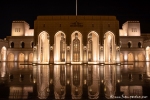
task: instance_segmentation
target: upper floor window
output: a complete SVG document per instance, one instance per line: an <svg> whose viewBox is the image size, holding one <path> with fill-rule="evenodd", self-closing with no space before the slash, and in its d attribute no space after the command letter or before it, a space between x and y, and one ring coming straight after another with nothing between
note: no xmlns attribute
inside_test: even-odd
<svg viewBox="0 0 150 100"><path fill-rule="evenodd" d="M20 45L22 49L23 48L25 47L25 43L23 42L22 41Z"/></svg>
<svg viewBox="0 0 150 100"><path fill-rule="evenodd" d="M138 48L142 48L142 46L141 42L138 42Z"/></svg>
<svg viewBox="0 0 150 100"><path fill-rule="evenodd" d="M137 32L137 28L132 28L132 32Z"/></svg>
<svg viewBox="0 0 150 100"><path fill-rule="evenodd" d="M11 42L10 44L10 48L14 48L14 42Z"/></svg>
<svg viewBox="0 0 150 100"><path fill-rule="evenodd" d="M15 28L15 32L20 32L20 28Z"/></svg>
<svg viewBox="0 0 150 100"><path fill-rule="evenodd" d="M130 40L128 43L128 48L131 48L132 45Z"/></svg>

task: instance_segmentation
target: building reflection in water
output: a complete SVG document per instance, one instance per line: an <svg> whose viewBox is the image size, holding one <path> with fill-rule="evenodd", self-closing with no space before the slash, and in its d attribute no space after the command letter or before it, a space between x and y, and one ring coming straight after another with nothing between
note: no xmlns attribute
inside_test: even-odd
<svg viewBox="0 0 150 100"><path fill-rule="evenodd" d="M81 99L82 95L82 66L80 65L71 65L71 91L72 99Z"/></svg>
<svg viewBox="0 0 150 100"><path fill-rule="evenodd" d="M0 85L0 89L5 88L7 88L9 92L7 98L12 99L27 99L31 96L36 99L81 99L116 99L112 97L119 96L123 96L121 95L128 96L149 96L149 92L150 86L149 87L150 79L150 66L149 62L135 62L134 65L86 65L88 64L80 65L72 65L68 64L64 65L38 65L34 66L28 65L18 65L18 63L16 63L8 62L10 63L2 62L0 64L0 73L1 77L0 80L0 84L7 84L3 87ZM2 93L1 90L0 93Z"/></svg>
<svg viewBox="0 0 150 100"><path fill-rule="evenodd" d="M54 65L54 91L55 99L65 99L66 89L66 65Z"/></svg>
<svg viewBox="0 0 150 100"><path fill-rule="evenodd" d="M87 82L88 86L88 95L89 99L98 99L99 97L100 82L99 69L99 65L88 65L88 78L87 76L88 80L88 84Z"/></svg>
<svg viewBox="0 0 150 100"><path fill-rule="evenodd" d="M40 99L44 99L48 98L50 90L49 89L49 77L50 73L49 69L49 65L38 65L37 68L37 84L38 98Z"/></svg>
<svg viewBox="0 0 150 100"><path fill-rule="evenodd" d="M2 62L1 65L1 70L0 68L1 73L1 77L4 77L2 78L6 77L6 68L7 70L6 66L6 62Z"/></svg>
<svg viewBox="0 0 150 100"><path fill-rule="evenodd" d="M150 77L150 66L149 62L146 62L146 71L147 77Z"/></svg>
<svg viewBox="0 0 150 100"><path fill-rule="evenodd" d="M104 89L105 93L105 97L108 99L109 99L115 96L116 88L116 69L115 65L105 65L104 68L104 82L105 88Z"/></svg>

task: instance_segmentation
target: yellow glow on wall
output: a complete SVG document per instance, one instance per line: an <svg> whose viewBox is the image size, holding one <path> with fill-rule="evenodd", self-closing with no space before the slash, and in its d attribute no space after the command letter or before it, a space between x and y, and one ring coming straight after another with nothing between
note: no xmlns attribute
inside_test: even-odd
<svg viewBox="0 0 150 100"><path fill-rule="evenodd" d="M127 53L125 53L124 56L124 60L127 61Z"/></svg>

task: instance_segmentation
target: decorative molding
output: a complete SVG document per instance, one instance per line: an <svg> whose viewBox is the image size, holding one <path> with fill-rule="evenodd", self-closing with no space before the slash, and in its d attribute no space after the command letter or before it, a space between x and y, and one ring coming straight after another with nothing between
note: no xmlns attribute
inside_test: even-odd
<svg viewBox="0 0 150 100"><path fill-rule="evenodd" d="M70 27L83 27L83 24L76 21L76 22L70 24Z"/></svg>

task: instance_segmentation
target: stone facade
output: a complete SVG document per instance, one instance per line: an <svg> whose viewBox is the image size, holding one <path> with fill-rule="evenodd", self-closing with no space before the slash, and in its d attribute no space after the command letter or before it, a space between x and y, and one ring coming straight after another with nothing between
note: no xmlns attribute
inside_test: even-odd
<svg viewBox="0 0 150 100"><path fill-rule="evenodd" d="M30 26L24 21L13 21L12 26L12 31L11 36L7 36L5 40L0 41L1 50L1 61L28 61L36 63L54 63L58 64L73 63L77 64L86 63L92 64L105 63L116 63L126 61L149 61L150 50L149 47L149 40L150 34L142 34L140 30L140 21L127 21L124 25L123 23L122 29L119 29L119 22L115 16L38 16L34 23L34 29L30 29ZM79 40L79 50L75 52L75 47L72 45L75 45L73 41L75 41L76 35ZM4 55L2 51L7 51ZM74 53L78 51L80 53Z"/></svg>

